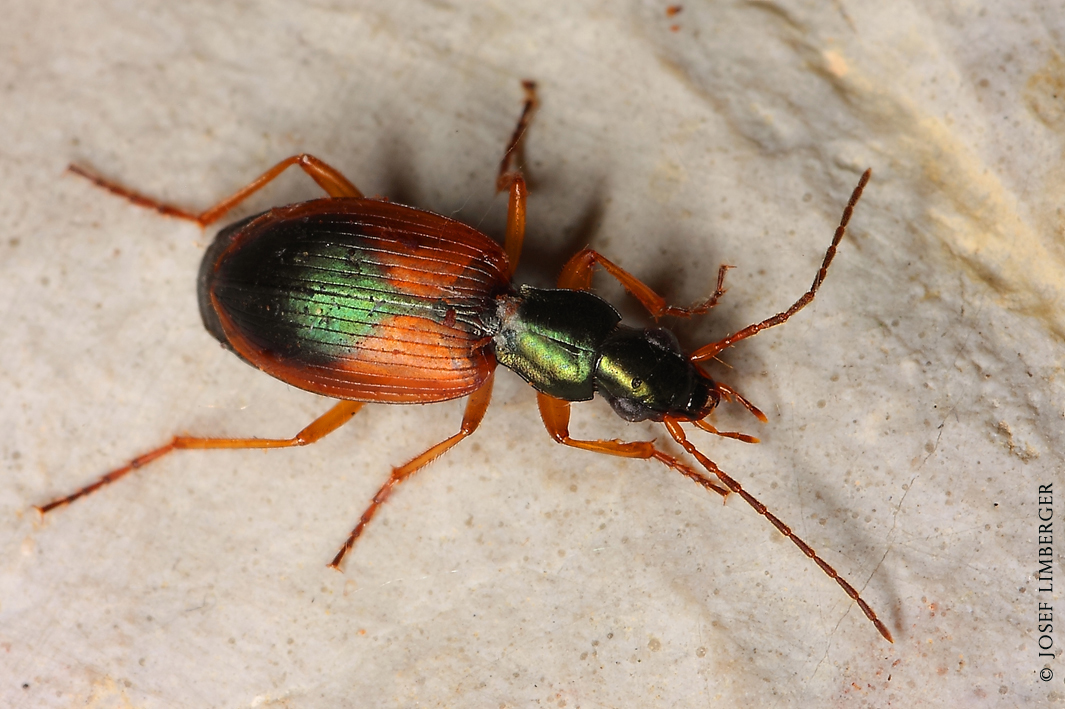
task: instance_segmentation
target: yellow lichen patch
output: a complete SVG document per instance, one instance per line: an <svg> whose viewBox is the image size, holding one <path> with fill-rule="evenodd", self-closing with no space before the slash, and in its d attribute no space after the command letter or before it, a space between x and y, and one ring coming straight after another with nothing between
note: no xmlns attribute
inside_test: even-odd
<svg viewBox="0 0 1065 709"><path fill-rule="evenodd" d="M845 57L838 50L825 50L822 55L824 61L825 69L831 74L837 77L844 77L849 73L850 67Z"/></svg>
<svg viewBox="0 0 1065 709"><path fill-rule="evenodd" d="M972 276L984 282L998 294L1004 306L1041 319L1058 335L1065 335L1065 318L1060 304L1065 301L1065 260L1047 237L1051 236L1039 221L1052 215L1023 214L1018 197L999 177L997 173L966 148L938 118L927 117L916 122L905 143L919 154L924 179L932 189L927 191L926 212L935 234L952 254L967 266Z"/></svg>
<svg viewBox="0 0 1065 709"><path fill-rule="evenodd" d="M1042 69L1030 76L1025 86L1024 97L1027 107L1039 120L1049 128L1056 131L1065 130L1065 62L1060 55L1052 51L1050 58Z"/></svg>

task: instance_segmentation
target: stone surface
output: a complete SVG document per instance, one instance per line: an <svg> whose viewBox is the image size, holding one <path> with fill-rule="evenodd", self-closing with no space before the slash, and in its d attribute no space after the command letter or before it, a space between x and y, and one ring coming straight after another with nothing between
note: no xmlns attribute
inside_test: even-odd
<svg viewBox="0 0 1065 709"><path fill-rule="evenodd" d="M450 4L421 2L71 3L5 2L8 27L0 70L0 169L2 353L0 357L0 702L7 706L830 706L1039 706L1065 698L1065 667L1038 657L1037 602L1062 603L1037 583L1037 487L1061 480L1065 397L1062 386L1065 84L1061 3L1029 0L980 9L972 4L761 2L688 5L671 17L662 3ZM789 323L723 353L711 370L769 414L764 426L736 406L724 407L714 425L758 435L758 447L695 433L691 437L856 585L896 636L889 646L833 582L739 499L726 505L660 465L592 455L554 445L539 423L532 391L503 371L481 431L396 492L338 574L325 566L389 470L457 429L463 404L369 408L330 438L305 450L180 453L40 521L30 506L75 488L175 434L291 436L330 404L266 378L221 349L199 325L193 282L208 233L130 205L63 171L73 161L189 209L205 208L283 157L305 150L333 163L365 191L454 216L501 238L505 199L493 195L494 171L521 104L520 78L540 81L542 103L526 147L533 190L520 281L548 286L567 257L589 243L680 304L707 296L720 262L731 264L728 295L709 317L676 328L689 347L710 341L784 308L808 287L850 191L867 165L875 172L820 296ZM601 401L574 409L577 435L665 440L660 426L623 424ZM317 195L310 181L294 173L255 199L243 212ZM639 322L639 309L602 275L595 284Z"/></svg>

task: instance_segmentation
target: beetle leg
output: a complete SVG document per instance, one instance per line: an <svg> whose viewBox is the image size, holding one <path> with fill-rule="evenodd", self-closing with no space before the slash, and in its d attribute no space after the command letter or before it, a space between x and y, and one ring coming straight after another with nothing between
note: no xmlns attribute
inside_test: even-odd
<svg viewBox="0 0 1065 709"><path fill-rule="evenodd" d="M598 264L619 281L650 313L656 319L666 315L681 317L687 317L703 314L716 305L719 299L725 292L723 285L726 272L732 266L720 265L715 292L706 301L687 308L668 305L663 297L654 292L650 287L594 250L586 248L571 258L564 267L558 281L558 288L574 290L589 290L594 266Z"/></svg>
<svg viewBox="0 0 1065 709"><path fill-rule="evenodd" d="M328 566L338 570L343 559L375 514L380 505L389 497L395 487L477 430L490 403L494 377L494 371L482 386L471 394L468 400L461 427L458 433L433 446L404 465L393 470L389 478L374 496L369 506L363 513L360 520L334 558Z"/></svg>
<svg viewBox="0 0 1065 709"><path fill-rule="evenodd" d="M889 642L894 642L891 633L868 604L848 581L842 577L807 544L758 500L744 489L737 481L725 473L712 461L687 440L679 421L668 418L663 422L671 436L708 471L718 478L732 492L740 496L759 514L763 516L782 534L789 539L827 575L836 581L849 597L856 603L866 616Z"/></svg>
<svg viewBox="0 0 1065 709"><path fill-rule="evenodd" d="M630 458L654 459L690 478L708 490L727 498L729 491L715 484L703 475L671 456L657 449L652 442L624 442L617 440L580 440L571 438L568 429L570 414L570 402L558 399L538 392L537 397L541 417L548 431L555 440L562 444L598 453Z"/></svg>
<svg viewBox="0 0 1065 709"><path fill-rule="evenodd" d="M523 155L524 137L538 103L536 93L536 82L529 80L523 80L522 84L526 97L521 115L502 158L497 177L497 191L502 191L510 187L512 176L516 174L520 175L520 167L514 167L514 162L519 162Z"/></svg>
<svg viewBox="0 0 1065 709"><path fill-rule="evenodd" d="M743 433L728 431L721 431L704 420L693 420L691 423L702 430L715 435L733 439L748 443L756 444L761 441L757 438Z"/></svg>
<svg viewBox="0 0 1065 709"><path fill-rule="evenodd" d="M766 329L782 324L812 301L824 280L829 266L844 235L856 205L871 175L871 169L867 169L862 175L845 208L833 239L825 254L822 264L809 290L788 309L758 323L749 326L716 342L708 344L692 353L689 358L692 362L704 361L712 358L723 350Z"/></svg>
<svg viewBox="0 0 1065 709"><path fill-rule="evenodd" d="M108 180L80 166L72 164L66 169L71 173L84 177L100 187L138 206L154 210L166 216L170 216L195 222L199 221L198 215L186 211L174 206L160 202L154 199L133 191L114 182Z"/></svg>
<svg viewBox="0 0 1065 709"><path fill-rule="evenodd" d="M505 275L509 279L516 269L521 254L525 230L526 205L527 193L526 182L520 173L510 174L509 187L510 191L506 224L505 239L505 251L509 265Z"/></svg>
<svg viewBox="0 0 1065 709"><path fill-rule="evenodd" d="M281 161L236 193L199 215L197 221L204 226L216 221L231 209L273 180L290 166L297 165L317 183L332 198L363 198L362 193L337 170L310 154L300 154Z"/></svg>
<svg viewBox="0 0 1065 709"><path fill-rule="evenodd" d="M715 382L715 386L718 391L726 401L736 401L742 405L762 423L767 423L768 419L764 413L730 386Z"/></svg>
<svg viewBox="0 0 1065 709"><path fill-rule="evenodd" d="M216 221L241 202L273 180L290 166L297 165L332 197L362 198L362 193L337 170L312 155L300 154L281 161L243 188L202 213L195 214L153 199L105 179L77 165L70 165L67 170L88 179L97 185L137 205L155 210L165 215L193 221L204 227Z"/></svg>
<svg viewBox="0 0 1065 709"><path fill-rule="evenodd" d="M521 254L525 228L527 188L520 166L515 165L523 156L524 137L537 103L535 82L526 80L522 82L526 95L524 107L501 162L497 178L497 191L509 190L509 196L505 237L505 250L509 262L508 277L512 276L517 266Z"/></svg>
<svg viewBox="0 0 1065 709"><path fill-rule="evenodd" d="M104 475L93 483L80 489L73 493L35 508L43 514L89 494L176 450L193 449L280 448L307 445L315 442L340 427L354 416L363 406L362 402L340 401L324 414L315 420L290 439L229 438L204 438L176 436L167 444L136 458L126 465Z"/></svg>

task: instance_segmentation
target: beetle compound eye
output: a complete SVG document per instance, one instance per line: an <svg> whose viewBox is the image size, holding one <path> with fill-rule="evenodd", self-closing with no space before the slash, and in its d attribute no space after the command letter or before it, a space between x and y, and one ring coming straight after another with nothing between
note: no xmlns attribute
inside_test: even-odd
<svg viewBox="0 0 1065 709"><path fill-rule="evenodd" d="M633 378L631 381L630 386L633 391L635 391L641 388L644 382L639 378Z"/></svg>

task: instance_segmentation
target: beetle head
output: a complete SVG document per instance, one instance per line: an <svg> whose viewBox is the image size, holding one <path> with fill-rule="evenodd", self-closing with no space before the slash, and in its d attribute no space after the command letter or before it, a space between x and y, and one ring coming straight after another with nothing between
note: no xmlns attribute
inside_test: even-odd
<svg viewBox="0 0 1065 709"><path fill-rule="evenodd" d="M620 417L629 421L676 419L694 421L704 419L722 399L717 385L684 355L674 334L665 328L638 329L620 326L602 344L595 374L596 390L605 397Z"/></svg>

